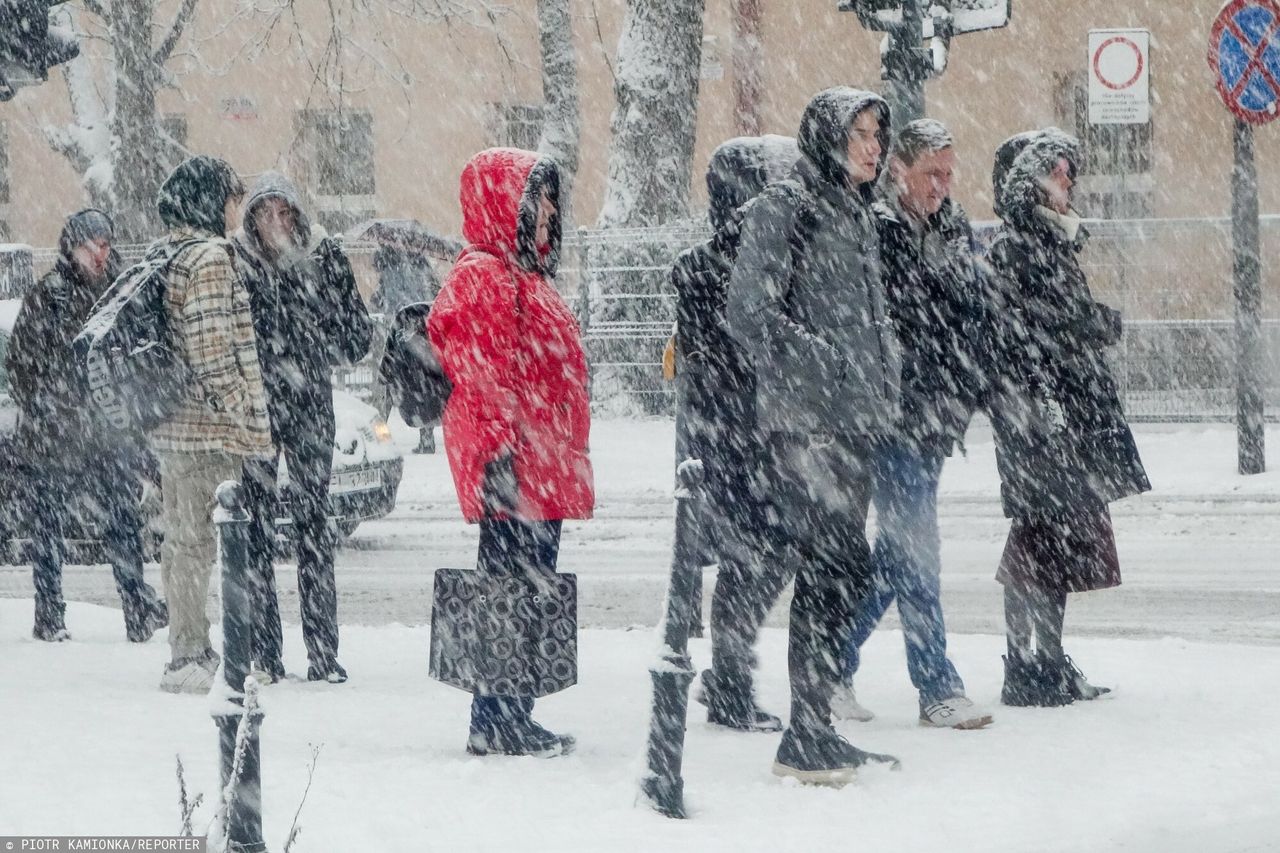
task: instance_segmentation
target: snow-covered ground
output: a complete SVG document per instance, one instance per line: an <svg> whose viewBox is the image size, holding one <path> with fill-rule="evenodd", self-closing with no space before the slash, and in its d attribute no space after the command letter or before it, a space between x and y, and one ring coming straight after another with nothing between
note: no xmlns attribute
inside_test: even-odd
<svg viewBox="0 0 1280 853"><path fill-rule="evenodd" d="M691 822L670 822L634 806L657 618L670 558L672 434L668 421L598 422L592 437L601 502L597 519L567 526L561 568L579 573L582 601L581 684L540 704L540 718L579 737L579 754L559 761L470 759L462 752L467 697L425 675L432 569L474 561L475 531L459 523L444 457L409 456L399 507L390 518L362 526L338 560L344 662L354 677L344 686L285 684L269 688L263 737L267 841L280 849L306 781L311 744L324 744L303 815L302 851L497 850L813 850L826 849L998 851L1280 851L1280 747L1270 722L1280 689L1280 429L1268 431L1270 473L1249 479L1235 475L1234 433L1226 426L1140 426L1137 437L1156 490L1114 508L1126 584L1117 590L1074 598L1068 610L1068 648L1094 680L1120 688L1112 700L1050 711L999 708L1001 610L993 572L1008 524L1000 515L990 433L975 426L966 457L949 460L943 480L944 596L954 658L974 699L994 708L996 725L976 734L919 729L895 619L871 640L859 682L859 697L881 714L874 723L843 727L856 744L901 756L903 772L873 771L844 791L814 790L779 784L767 771L778 738L713 732L692 711L685 767ZM167 651L164 632L144 647L126 645L109 572L103 567L67 567L72 643L52 646L30 641L30 576L24 567L0 567L0 798L0 833L163 833L179 826L173 755L182 754L191 787L212 799L216 788L216 738L206 699L164 695L155 688ZM761 690L766 706L786 709L784 632L771 628L763 638ZM287 625L286 664L294 672L306 670L299 628ZM298 608L291 566L279 571L286 616ZM694 641L695 661L709 660L705 641ZM397 439L408 451L415 435L398 427Z"/></svg>
<svg viewBox="0 0 1280 853"><path fill-rule="evenodd" d="M1038 851L1115 850L1192 853L1275 850L1280 817L1280 749L1270 711L1280 702L1280 648L1160 640L1076 640L1071 649L1096 677L1119 688L1114 699L1059 709L995 709L996 723L986 731L961 733L918 728L898 631L874 636L859 684L862 699L880 714L872 724L842 724L854 743L900 756L903 771L872 770L841 791L783 785L768 773L778 736L734 734L710 729L693 709L684 764L691 821L674 823L634 804L649 702L647 674L656 645L650 632L588 629L581 635L581 685L539 704L544 723L577 734L580 751L567 759L473 759L462 753L468 696L426 678L426 627L346 627L342 647L354 680L343 686L283 684L265 691L267 716L262 731L266 836L272 849L280 850L305 786L312 745L323 745L303 813L299 851L660 851ZM217 786L216 735L205 698L164 695L154 687L166 651L162 641L135 648L123 642L117 611L78 603L69 610L77 641L53 647L24 638L29 601L0 600L0 668L5 724L0 729L0 833L174 833L179 825L174 755L182 755L189 787L212 799ZM991 706L999 695L1001 639L990 636L956 636L952 642L974 698ZM772 708L785 708L784 633L769 629L763 643L762 699ZM288 634L290 669L303 667L297 628ZM212 806L199 810L197 827L211 820ZM706 642L696 641L695 658L707 660Z"/></svg>

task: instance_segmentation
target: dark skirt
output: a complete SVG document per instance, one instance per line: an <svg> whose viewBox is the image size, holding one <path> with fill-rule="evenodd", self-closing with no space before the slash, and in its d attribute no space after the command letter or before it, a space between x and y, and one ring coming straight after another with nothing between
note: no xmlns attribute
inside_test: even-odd
<svg viewBox="0 0 1280 853"><path fill-rule="evenodd" d="M1122 582L1113 528L1108 509L1103 507L1057 518L1023 517L1013 519L996 578L1002 584L1021 589L1038 589L1053 592L1083 592L1116 587Z"/></svg>

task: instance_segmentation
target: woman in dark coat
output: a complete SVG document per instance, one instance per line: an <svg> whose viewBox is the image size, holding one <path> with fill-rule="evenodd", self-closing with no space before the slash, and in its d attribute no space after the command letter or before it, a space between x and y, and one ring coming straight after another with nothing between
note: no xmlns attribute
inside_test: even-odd
<svg viewBox="0 0 1280 853"><path fill-rule="evenodd" d="M1123 412L1117 386L1104 357L1104 349L1120 341L1120 313L1093 300L1077 257L1086 236L1070 201L1079 162L1078 141L1055 129L1015 136L998 149L994 175L996 210L1003 222L989 255L1008 306L1001 349L1006 372L992 408L1004 508L1012 523L997 577L1004 586L1008 646L1002 701L1008 705L1059 705L1096 698L1109 690L1091 685L1061 647L1067 594L1115 587L1120 584L1120 569L1108 506L1111 502L1149 490L1150 486Z"/></svg>

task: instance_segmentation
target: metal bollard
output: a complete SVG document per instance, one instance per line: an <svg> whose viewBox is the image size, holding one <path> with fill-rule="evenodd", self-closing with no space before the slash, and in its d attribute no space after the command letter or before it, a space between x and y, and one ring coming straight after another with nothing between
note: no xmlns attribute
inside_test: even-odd
<svg viewBox="0 0 1280 853"><path fill-rule="evenodd" d="M683 800L683 781L681 773L689 689L695 674L688 652L689 632L694 619L696 581L701 569L699 555L699 516L704 469L700 460L687 460L679 466L673 559L664 619L664 644L661 657L650 670L653 687L653 703L647 751L648 771L640 784L642 793L659 813L672 818L687 818Z"/></svg>
<svg viewBox="0 0 1280 853"><path fill-rule="evenodd" d="M252 654L253 617L249 573L249 531L251 519L244 506L242 485L228 480L217 487L214 520L218 530L223 620L223 669L228 700L213 716L219 728L222 787L228 796L225 832L229 851L236 853L264 853L267 849L262 832L262 816L259 730L264 713L259 709L250 714L246 724L247 735L238 773L232 779L236 760L237 735L244 712L244 691Z"/></svg>

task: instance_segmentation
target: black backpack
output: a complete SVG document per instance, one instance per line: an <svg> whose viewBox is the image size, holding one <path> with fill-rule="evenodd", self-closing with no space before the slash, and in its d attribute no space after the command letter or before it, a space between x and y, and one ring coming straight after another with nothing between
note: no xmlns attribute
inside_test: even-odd
<svg viewBox="0 0 1280 853"><path fill-rule="evenodd" d="M427 337L426 325L432 303L419 302L408 305L397 312L386 342L385 350L379 369L379 375L406 425L417 428L429 427L439 423L452 390L452 384L444 373Z"/></svg>
<svg viewBox="0 0 1280 853"><path fill-rule="evenodd" d="M146 433L171 418L189 393L194 378L189 367L174 345L165 302L169 266L179 253L201 240L187 240L154 248L141 262L125 270L99 299L73 344L79 366L84 372L90 395L101 414L112 427L131 434Z"/></svg>

